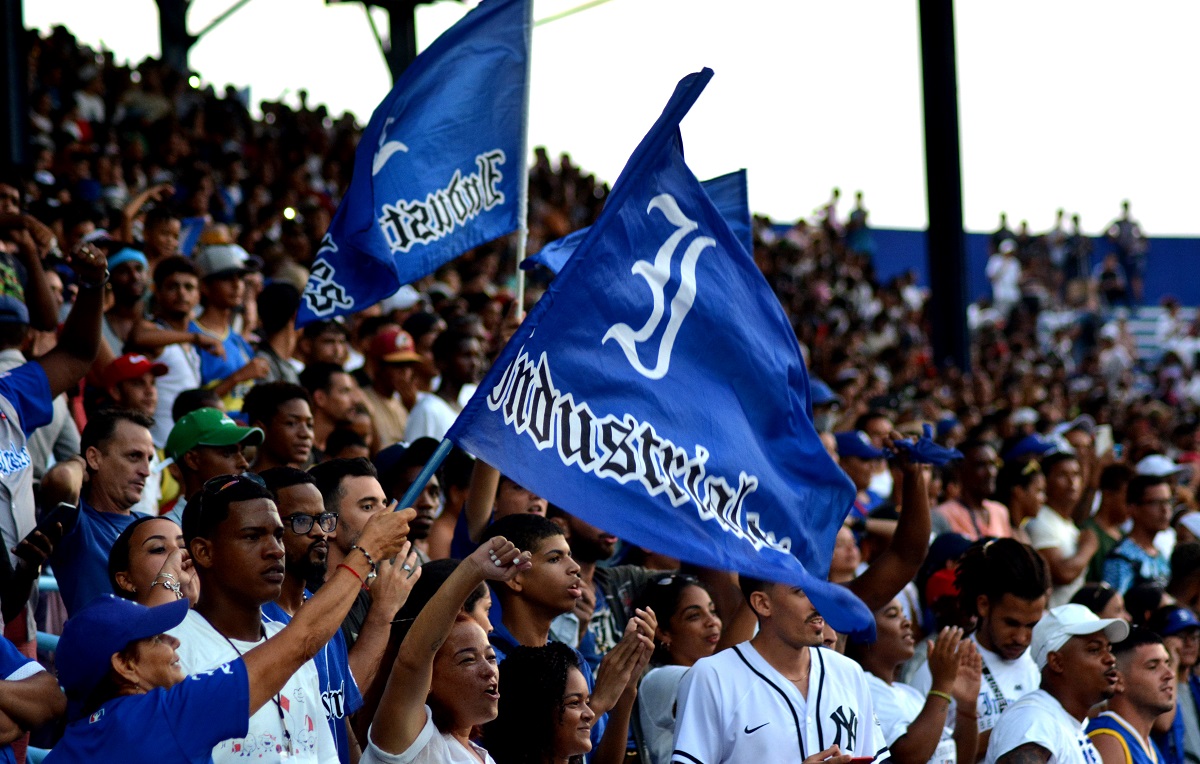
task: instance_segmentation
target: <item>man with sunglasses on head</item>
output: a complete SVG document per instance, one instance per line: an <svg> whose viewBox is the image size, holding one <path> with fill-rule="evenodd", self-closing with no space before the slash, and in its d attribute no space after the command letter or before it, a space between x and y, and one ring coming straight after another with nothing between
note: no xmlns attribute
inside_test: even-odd
<svg viewBox="0 0 1200 764"><path fill-rule="evenodd" d="M168 633L181 642L177 652L185 674L214 670L246 653L283 629L283 624L265 620L261 607L280 598L288 577L284 563L287 534L272 494L257 474L223 475L208 481L184 512L183 532L201 585L201 598L179 626ZM223 741L213 748L213 762L220 764L248 759L330 763L339 761L337 745L324 718L320 676L311 660L289 679L280 692L251 716L247 736ZM354 576L370 580L384 554L395 550L392 540L407 533L407 523L415 514L411 509L378 514L367 521L354 547L339 567L358 566ZM359 573L363 560L370 567L366 577ZM288 588L294 597L297 584L294 580Z"/></svg>
<svg viewBox="0 0 1200 764"><path fill-rule="evenodd" d="M326 576L330 543L337 533L338 514L326 511L323 500L314 478L306 472L292 467L275 467L259 474L274 497L284 527L285 575L279 597L263 606L263 618L269 622L288 624L311 594L306 588L306 580ZM339 760L344 764L357 759L361 750L349 723L349 717L362 707L363 699L349 665L348 652L344 636L339 630L313 659L317 669L326 719L337 746Z"/></svg>

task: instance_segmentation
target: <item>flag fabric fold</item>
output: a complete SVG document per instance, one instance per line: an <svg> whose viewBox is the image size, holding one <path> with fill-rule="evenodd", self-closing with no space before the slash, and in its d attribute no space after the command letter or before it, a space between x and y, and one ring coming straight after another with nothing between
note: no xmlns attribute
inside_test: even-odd
<svg viewBox="0 0 1200 764"><path fill-rule="evenodd" d="M746 169L742 169L700 183L702 187L727 223L737 239L748 253L753 253L753 238L751 214L749 208ZM587 235L590 227L585 227L546 244L537 252L521 262L521 269L530 270L539 265L546 267L555 274L559 273L571 255Z"/></svg>
<svg viewBox="0 0 1200 764"><path fill-rule="evenodd" d="M683 79L657 122L635 150L601 214L494 365L446 437L565 510L628 541L692 563L801 587L837 630L860 635L874 633L873 615L848 589L825 581L837 533L854 498L854 487L827 454L811 422L807 376L792 327L761 273L683 160L678 125L713 74L707 69Z"/></svg>
<svg viewBox="0 0 1200 764"><path fill-rule="evenodd" d="M519 229L523 207L526 154L525 142L532 0L485 0L422 52L398 79L390 93L376 109L358 144L351 183L318 250L296 324L361 311L473 247Z"/></svg>

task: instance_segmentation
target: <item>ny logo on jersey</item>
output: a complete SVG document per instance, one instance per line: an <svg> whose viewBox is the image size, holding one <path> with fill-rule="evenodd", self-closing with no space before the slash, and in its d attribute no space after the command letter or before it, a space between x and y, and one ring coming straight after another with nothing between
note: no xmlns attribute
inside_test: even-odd
<svg viewBox="0 0 1200 764"><path fill-rule="evenodd" d="M839 746L842 751L854 751L857 735L857 713L852 709L850 710L848 716L843 706L839 706L830 717L831 721L836 725L836 734L833 744ZM843 729L846 734L846 740L844 744L842 738Z"/></svg>

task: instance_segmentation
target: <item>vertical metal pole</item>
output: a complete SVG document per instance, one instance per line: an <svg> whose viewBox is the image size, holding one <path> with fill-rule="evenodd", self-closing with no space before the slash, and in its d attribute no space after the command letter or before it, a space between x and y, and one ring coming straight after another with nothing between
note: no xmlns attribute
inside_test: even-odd
<svg viewBox="0 0 1200 764"><path fill-rule="evenodd" d="M968 330L966 321L967 293L966 255L963 222L954 18L952 0L919 0L923 87L927 193L929 224L927 238L931 302L930 319L934 358L939 367L953 364L966 372L970 363Z"/></svg>
<svg viewBox="0 0 1200 764"><path fill-rule="evenodd" d="M417 55L416 44L415 14L416 0L395 0L394 2L378 3L387 7L389 19L389 46L386 56L393 84Z"/></svg>
<svg viewBox="0 0 1200 764"><path fill-rule="evenodd" d="M159 13L159 21L161 56L163 62L176 72L186 75L188 71L188 58L190 49L198 39L187 32L186 19L190 0L156 0Z"/></svg>
<svg viewBox="0 0 1200 764"><path fill-rule="evenodd" d="M0 0L0 95L0 148L0 165L24 168L28 162L27 152L28 142L28 109L26 88L27 58L23 43L24 29L22 0Z"/></svg>

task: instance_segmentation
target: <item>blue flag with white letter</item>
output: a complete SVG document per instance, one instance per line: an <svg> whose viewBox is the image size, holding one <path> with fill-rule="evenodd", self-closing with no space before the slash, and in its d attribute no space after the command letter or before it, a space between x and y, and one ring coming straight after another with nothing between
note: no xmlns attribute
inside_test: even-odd
<svg viewBox="0 0 1200 764"><path fill-rule="evenodd" d="M828 455L811 422L807 375L792 327L763 276L683 161L678 125L713 74L707 69L683 79L661 117L634 152L599 218L502 353L446 437L565 510L628 541L692 563L802 587L836 630L861 634L873 632L873 615L847 588L825 581L837 533L854 499L854 486Z"/></svg>
<svg viewBox="0 0 1200 764"><path fill-rule="evenodd" d="M363 310L471 248L518 229L523 205L531 0L485 0L422 52L400 76L390 94L376 109L358 144L351 183L318 250L296 324Z"/></svg>
<svg viewBox="0 0 1200 764"><path fill-rule="evenodd" d="M701 182L702 187L727 223L737 239L749 253L753 254L753 236L751 215L749 207L746 171L743 169ZM590 227L585 227L546 244L537 252L521 262L520 267L525 270L531 270L540 264L557 274L588 234Z"/></svg>

